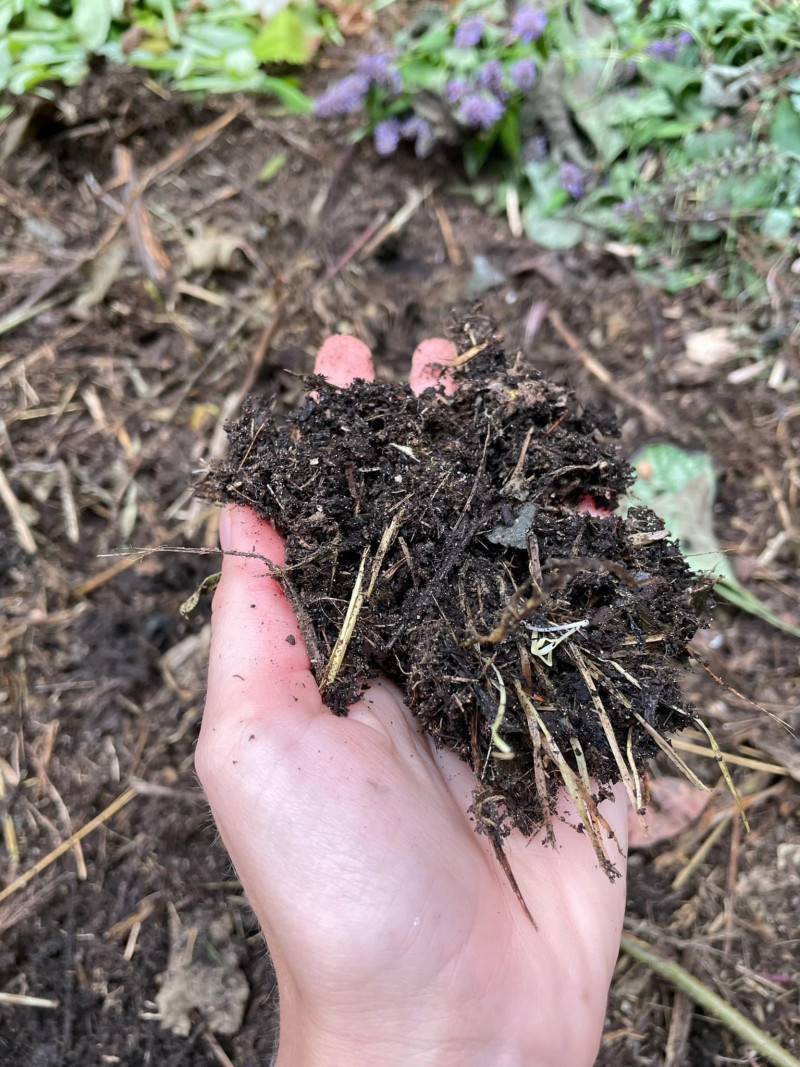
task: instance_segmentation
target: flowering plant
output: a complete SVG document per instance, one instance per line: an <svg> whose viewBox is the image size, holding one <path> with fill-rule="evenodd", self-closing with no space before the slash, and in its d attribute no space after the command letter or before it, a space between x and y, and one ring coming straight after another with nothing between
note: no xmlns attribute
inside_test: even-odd
<svg viewBox="0 0 800 1067"><path fill-rule="evenodd" d="M540 67L548 53L548 16L541 7L524 4L508 15L503 4L475 6L474 0L463 0L451 12L432 23L417 23L400 35L393 50L360 57L354 69L328 88L315 102L314 110L320 116L364 115L378 155L389 156L404 142L412 142L418 157L427 156L438 143L465 143L467 169L475 174L497 143L515 163L521 157L518 114L523 98L536 84Z"/></svg>

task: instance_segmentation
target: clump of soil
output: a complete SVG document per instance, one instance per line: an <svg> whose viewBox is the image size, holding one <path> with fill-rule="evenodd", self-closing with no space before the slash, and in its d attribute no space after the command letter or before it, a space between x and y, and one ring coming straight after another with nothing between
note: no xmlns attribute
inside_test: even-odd
<svg viewBox="0 0 800 1067"><path fill-rule="evenodd" d="M404 384L360 381L342 390L317 377L308 378L309 397L302 408L280 422L263 402L250 398L240 419L229 425L230 455L200 487L204 497L251 506L286 537L286 566L273 569L296 609L318 683L330 708L342 714L379 672L398 681L425 731L473 766L483 786L474 804L477 826L496 835L514 825L527 834L548 827L558 786L565 782L607 868L598 833L599 821L589 778L608 784L623 780L637 809L644 803L641 768L691 716L676 680L710 594L711 582L692 573L658 518L647 509L632 509L625 518L613 513L633 474L610 441L617 429L611 417L579 407L571 393L534 373L521 375L509 366L493 321L472 316L454 331L460 354L454 372L460 386L452 398L432 388L418 398Z"/></svg>

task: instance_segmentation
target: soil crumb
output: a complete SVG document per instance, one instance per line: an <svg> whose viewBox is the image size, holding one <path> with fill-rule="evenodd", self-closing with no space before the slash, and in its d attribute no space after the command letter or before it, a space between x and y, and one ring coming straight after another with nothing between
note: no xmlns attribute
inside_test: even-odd
<svg viewBox="0 0 800 1067"><path fill-rule="evenodd" d="M473 803L477 829L498 836L515 826L528 835L550 825L558 787L565 783L608 871L613 869L601 847L596 806L608 784L623 780L635 807L643 808L643 767L694 714L681 695L677 679L687 660L686 645L703 622L713 583L692 571L654 513L644 508L613 514L634 473L616 450L614 418L580 406L570 392L534 373L519 373L508 360L494 321L474 314L450 330L460 355L448 372L459 382L454 396L433 388L416 397L404 384L360 381L342 390L312 375L304 407L279 420L264 401L250 397L240 418L228 426L229 457L208 476L198 491L206 498L250 506L286 537L286 565L272 568L295 608L318 683L329 706L341 715L378 673L396 680L425 731L471 765L482 783ZM602 784L593 796L591 778Z"/></svg>

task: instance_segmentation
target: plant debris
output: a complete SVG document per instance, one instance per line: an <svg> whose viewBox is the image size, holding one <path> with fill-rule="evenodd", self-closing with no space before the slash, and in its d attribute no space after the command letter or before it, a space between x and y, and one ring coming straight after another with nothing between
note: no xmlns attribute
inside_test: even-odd
<svg viewBox="0 0 800 1067"><path fill-rule="evenodd" d="M266 403L250 397L240 418L227 427L231 452L198 489L203 497L250 506L286 538L286 566L272 568L296 609L317 681L330 708L343 715L373 677L383 673L399 683L424 730L471 765L482 783L473 803L477 829L498 836L517 826L527 836L551 824L558 788L564 783L607 871L615 873L602 844L597 806L609 784L622 780L637 811L645 806L644 766L660 749L673 752L664 738L694 718L677 685L688 642L703 623L713 579L693 573L653 511L632 507L625 518L612 513L634 477L611 440L618 433L612 416L580 407L571 392L537 375L510 368L494 321L476 314L451 329L460 354L450 371L460 384L453 397L433 388L416 397L405 384L361 381L344 390L312 375L304 407L279 422Z"/></svg>

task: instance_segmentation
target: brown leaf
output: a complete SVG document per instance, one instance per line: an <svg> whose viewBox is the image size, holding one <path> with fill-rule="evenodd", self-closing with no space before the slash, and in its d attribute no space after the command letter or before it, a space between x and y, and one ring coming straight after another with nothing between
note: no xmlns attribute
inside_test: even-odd
<svg viewBox="0 0 800 1067"><path fill-rule="evenodd" d="M683 778L664 776L650 781L650 803L644 818L648 832L643 831L634 812L629 814L629 845L630 849L651 847L675 837L700 815L708 802L710 794L701 791Z"/></svg>

